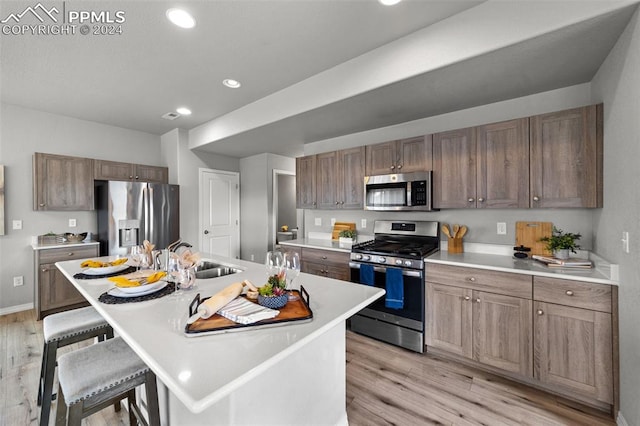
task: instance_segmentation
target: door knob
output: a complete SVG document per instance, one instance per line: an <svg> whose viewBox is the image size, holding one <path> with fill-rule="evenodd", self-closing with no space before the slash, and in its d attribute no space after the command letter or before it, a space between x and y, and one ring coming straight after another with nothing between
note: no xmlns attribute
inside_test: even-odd
<svg viewBox="0 0 640 426"><path fill-rule="evenodd" d="M209 231L208 230L204 230L204 233L205 235L209 233Z"/></svg>

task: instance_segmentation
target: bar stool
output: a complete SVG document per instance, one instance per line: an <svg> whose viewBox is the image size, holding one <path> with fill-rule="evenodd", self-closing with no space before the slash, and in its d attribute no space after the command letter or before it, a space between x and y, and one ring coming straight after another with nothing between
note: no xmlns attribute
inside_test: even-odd
<svg viewBox="0 0 640 426"><path fill-rule="evenodd" d="M44 344L37 402L41 405L40 426L48 426L51 403L54 398L52 394L58 348L92 338L98 337L99 341L113 338L113 329L93 307L86 307L49 315L43 321ZM115 408L119 409L119 405Z"/></svg>
<svg viewBox="0 0 640 426"><path fill-rule="evenodd" d="M119 336L63 355L58 360L59 386L56 419L56 425L80 425L82 419L124 398L128 398L129 416L130 424L159 425L160 423L156 376ZM145 385L149 423L145 420L137 403L135 388L143 384Z"/></svg>

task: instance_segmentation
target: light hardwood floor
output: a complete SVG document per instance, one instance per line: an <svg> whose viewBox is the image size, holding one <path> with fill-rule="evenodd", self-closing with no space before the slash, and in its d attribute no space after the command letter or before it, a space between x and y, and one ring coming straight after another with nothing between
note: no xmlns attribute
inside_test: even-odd
<svg viewBox="0 0 640 426"><path fill-rule="evenodd" d="M596 411L581 407L543 392L428 354L417 354L349 332L347 336L347 411L350 425L425 425L429 424L464 425L615 425L613 421ZM0 316L0 426L38 425L39 411L36 400L43 339L41 321L37 321L34 310ZM82 421L84 425L125 425L129 422L124 410L117 413L110 407ZM68 351L90 343L84 342L60 350ZM55 419L55 402L50 423Z"/></svg>

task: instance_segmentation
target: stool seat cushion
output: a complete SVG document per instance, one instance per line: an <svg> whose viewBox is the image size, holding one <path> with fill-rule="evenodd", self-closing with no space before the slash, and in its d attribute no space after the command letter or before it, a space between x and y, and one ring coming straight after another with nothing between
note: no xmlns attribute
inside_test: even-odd
<svg viewBox="0 0 640 426"><path fill-rule="evenodd" d="M43 319L43 330L45 342L48 343L61 340L88 332L107 327L108 323L104 319L93 307L86 307L49 315Z"/></svg>
<svg viewBox="0 0 640 426"><path fill-rule="evenodd" d="M58 367L59 383L64 395L67 404L71 405L92 397L101 393L114 391L120 385L138 378L150 370L146 365L130 348L121 338L117 337L62 355L58 360Z"/></svg>

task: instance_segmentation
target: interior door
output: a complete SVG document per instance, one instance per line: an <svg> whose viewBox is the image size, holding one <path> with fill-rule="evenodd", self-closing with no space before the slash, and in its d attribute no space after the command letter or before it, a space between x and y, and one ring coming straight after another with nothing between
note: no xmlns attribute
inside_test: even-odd
<svg viewBox="0 0 640 426"><path fill-rule="evenodd" d="M239 258L240 254L239 221L239 174L234 172L227 172L212 170L201 170L200 177L200 250L203 252L233 258Z"/></svg>

